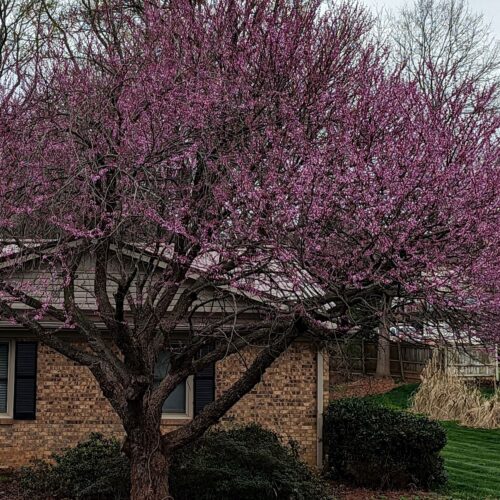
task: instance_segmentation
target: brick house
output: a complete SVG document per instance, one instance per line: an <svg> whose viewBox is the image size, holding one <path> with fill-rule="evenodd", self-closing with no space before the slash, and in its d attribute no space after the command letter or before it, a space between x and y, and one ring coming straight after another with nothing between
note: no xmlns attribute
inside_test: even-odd
<svg viewBox="0 0 500 500"><path fill-rule="evenodd" d="M34 459L47 458L53 452L76 443L92 432L99 432L109 436L123 437L123 430L118 418L101 392L89 370L76 364L30 337L22 328L5 321L0 321L0 469L16 468ZM221 425L236 423L257 422L281 435L284 441L295 440L304 459L309 465L320 466L322 459L321 433L323 408L328 401L329 372L328 359L321 348L309 340L299 339L268 369L260 383L228 412L222 420ZM163 407L163 427L166 432L187 421L201 408L228 387L238 376L245 362L252 358L253 352L248 349L242 353L231 355L181 384L166 400ZM18 271L20 279L44 280L49 290L51 281L41 263L34 258L26 260ZM78 295L81 306L91 313L96 301L88 287L90 273L82 272ZM165 369L165 360L160 358L157 369L159 379ZM74 332L68 331L61 335L75 336ZM8 265L7 261L2 261L0 267ZM88 262L86 269L93 268Z"/></svg>

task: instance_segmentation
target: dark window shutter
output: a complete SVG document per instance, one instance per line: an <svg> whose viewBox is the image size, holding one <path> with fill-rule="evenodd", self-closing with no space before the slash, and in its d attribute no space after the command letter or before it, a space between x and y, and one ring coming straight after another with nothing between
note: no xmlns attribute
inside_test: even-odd
<svg viewBox="0 0 500 500"><path fill-rule="evenodd" d="M199 372L194 375L194 414L197 415L205 406L213 401L215 397L215 363L212 363ZM205 346L201 349L200 356L203 356L212 350L212 346Z"/></svg>
<svg viewBox="0 0 500 500"><path fill-rule="evenodd" d="M15 376L14 403L14 418L21 420L34 420L36 416L36 385L37 363L37 342L16 342Z"/></svg>

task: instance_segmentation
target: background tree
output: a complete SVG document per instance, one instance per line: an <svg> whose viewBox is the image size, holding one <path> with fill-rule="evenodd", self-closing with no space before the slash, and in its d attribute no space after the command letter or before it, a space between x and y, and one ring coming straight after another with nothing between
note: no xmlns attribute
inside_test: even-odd
<svg viewBox="0 0 500 500"><path fill-rule="evenodd" d="M409 338L422 339L425 330L433 332L436 338L459 341L482 340L492 343L498 341L499 287L499 170L499 114L490 111L495 89L477 91L465 84L453 101L442 101L438 107L432 97L420 92L416 83L407 84L399 79L389 88L383 78L373 79L369 75L361 85L356 103L344 110L342 128L337 122L325 131L325 145L320 158L327 166L320 168L304 189L314 191L315 199L306 207L308 226L303 228L305 241L316 233L315 246L303 246L301 262L328 293L322 299L345 305L344 330L365 326L379 330L379 375L389 375L389 327L399 327Z"/></svg>
<svg viewBox="0 0 500 500"><path fill-rule="evenodd" d="M484 109L472 102L478 91L492 92L492 96L486 100L490 109L498 109L498 84L500 80L500 42L496 40L482 14L474 13L466 0L416 0L401 9L398 14L378 17L384 27L379 34L380 44L389 48L389 58L392 67L401 67L403 77L409 81L415 81L420 89L436 107L449 110L449 120L455 119L457 107L469 115L474 112L484 113ZM390 376L390 334L386 329L383 322L375 328L379 330L378 341L379 345L376 373L381 376ZM423 325L411 322L405 333L419 337L423 330ZM402 301L391 301L396 310L390 312L390 316L401 316ZM363 308L365 319L371 326L376 325L369 310L373 310L371 306ZM464 95L470 96L472 100L465 107L463 101ZM476 118L470 117L470 127L477 127ZM410 306L406 303L406 308L416 309L415 305ZM395 324L391 320L387 324ZM451 104L456 101L455 107Z"/></svg>
<svg viewBox="0 0 500 500"><path fill-rule="evenodd" d="M466 0L417 0L403 8L398 15L389 17L388 40L392 47L392 59L395 64L404 66L404 73L411 79L417 82L421 90L437 102L450 97L466 83L478 88L486 88L498 83L500 78L500 42L492 35L489 24L485 20L483 14L473 12Z"/></svg>

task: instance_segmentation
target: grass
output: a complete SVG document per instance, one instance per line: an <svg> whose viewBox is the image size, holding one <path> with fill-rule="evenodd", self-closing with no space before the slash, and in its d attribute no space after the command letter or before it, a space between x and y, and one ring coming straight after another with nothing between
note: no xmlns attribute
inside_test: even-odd
<svg viewBox="0 0 500 500"><path fill-rule="evenodd" d="M409 409L412 394L418 389L419 384L408 384L402 385L386 393L366 397L372 400L383 406L394 409Z"/></svg>
<svg viewBox="0 0 500 500"><path fill-rule="evenodd" d="M500 429L480 429L463 427L454 422L441 422L447 432L448 442L442 453L449 479L446 494L453 499L481 500L486 499L500 499ZM418 386L417 384L408 384L399 387L387 393L369 397L373 400L387 407L403 410L409 408L411 395L415 392Z"/></svg>
<svg viewBox="0 0 500 500"><path fill-rule="evenodd" d="M494 388L492 387L480 387L480 391L485 397L489 398L493 396L495 392Z"/></svg>

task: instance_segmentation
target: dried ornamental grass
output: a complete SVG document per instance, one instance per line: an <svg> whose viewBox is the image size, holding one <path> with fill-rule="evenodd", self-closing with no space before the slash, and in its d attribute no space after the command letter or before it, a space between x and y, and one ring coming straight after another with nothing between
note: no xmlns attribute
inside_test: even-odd
<svg viewBox="0 0 500 500"><path fill-rule="evenodd" d="M432 418L440 420L460 420L469 412L481 406L483 402L483 398L480 392L475 388L468 387L462 380L443 371L440 367L437 357L433 357L422 372L422 382L419 389L413 399L411 409L416 412L430 416Z"/></svg>
<svg viewBox="0 0 500 500"><path fill-rule="evenodd" d="M422 382L418 391L413 399L411 408L414 412L424 414L439 420L455 420L468 427L486 428L491 429L500 428L500 393L498 392L491 398L484 397L477 388L468 386L463 380L446 372L441 369L437 358L435 357L428 364L422 373Z"/></svg>
<svg viewBox="0 0 500 500"><path fill-rule="evenodd" d="M484 399L481 405L468 411L459 422L464 425L470 427L476 427L488 429L495 429L500 428L500 394L498 391L492 398L488 399L482 398Z"/></svg>

